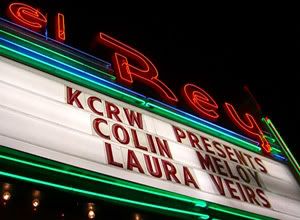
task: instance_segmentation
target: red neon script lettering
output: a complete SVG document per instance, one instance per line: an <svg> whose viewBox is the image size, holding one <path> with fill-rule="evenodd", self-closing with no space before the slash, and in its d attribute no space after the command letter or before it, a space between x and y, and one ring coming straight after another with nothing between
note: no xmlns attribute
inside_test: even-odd
<svg viewBox="0 0 300 220"><path fill-rule="evenodd" d="M176 96L163 82L158 79L158 72L156 68L152 62L146 57L142 54L136 50L109 36L103 33L100 33L100 43L101 43L115 50L113 58L114 68L119 80L124 83L129 84L133 84L133 78L147 84L160 93L163 99L168 102L173 104L179 101ZM129 63L127 58L134 60L141 67L138 67Z"/></svg>
<svg viewBox="0 0 300 220"><path fill-rule="evenodd" d="M8 13L9 15L15 22L25 26L35 31L39 31L46 27L47 19L39 10L32 7L28 5L21 3L13 3L9 5L8 9Z"/></svg>
<svg viewBox="0 0 300 220"><path fill-rule="evenodd" d="M218 108L218 106L214 99L206 92L204 90L197 86L192 84L186 84L183 89L183 94L184 98L191 107L198 113L202 116L208 119L212 120L216 120L219 116L220 115L216 112Z"/></svg>
<svg viewBox="0 0 300 220"><path fill-rule="evenodd" d="M262 131L253 117L253 116L247 113L245 115L245 122L241 119L235 109L231 104L227 103L225 103L224 106L226 112L235 124L237 126L242 130L248 134L248 135L253 137L257 139L260 143L260 144L264 151L268 153L271 151L271 147L269 143L266 139Z"/></svg>

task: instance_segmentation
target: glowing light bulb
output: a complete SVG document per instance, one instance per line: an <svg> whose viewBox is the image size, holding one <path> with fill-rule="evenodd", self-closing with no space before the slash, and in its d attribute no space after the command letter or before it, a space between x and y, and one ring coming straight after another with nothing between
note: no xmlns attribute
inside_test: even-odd
<svg viewBox="0 0 300 220"><path fill-rule="evenodd" d="M93 210L89 210L88 213L88 218L90 219L94 219L95 217L95 212Z"/></svg>
<svg viewBox="0 0 300 220"><path fill-rule="evenodd" d="M134 220L142 220L141 217L141 215L139 214L135 214L134 216Z"/></svg>
<svg viewBox="0 0 300 220"><path fill-rule="evenodd" d="M8 201L11 197L11 196L10 192L6 191L5 191L2 196L2 197L4 201Z"/></svg>
<svg viewBox="0 0 300 220"><path fill-rule="evenodd" d="M33 207L36 208L39 206L40 201L38 199L34 199L32 202Z"/></svg>

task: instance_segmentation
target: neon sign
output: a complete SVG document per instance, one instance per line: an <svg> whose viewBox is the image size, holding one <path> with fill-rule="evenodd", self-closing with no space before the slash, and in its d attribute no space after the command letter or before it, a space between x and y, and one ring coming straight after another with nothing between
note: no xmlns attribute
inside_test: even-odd
<svg viewBox="0 0 300 220"><path fill-rule="evenodd" d="M142 84L145 84L150 87L159 94L164 101L168 103L175 104L179 101L175 93L163 82L159 78L158 72L154 64L144 55L138 51L114 38L103 33L98 34L98 42L103 45L113 50L113 55L112 60L114 69L117 79L120 83L129 85L136 81ZM209 120L215 121L221 117L218 112L219 106L215 100L205 90L194 84L187 84L183 86L183 100L199 115ZM13 3L8 6L8 15L13 21L35 31L42 32L46 27L48 21L47 16L43 14L37 9L22 3ZM260 145L265 153L270 153L271 148L262 131L259 125L252 115L248 113L244 114L244 119L242 119L233 106L233 105L225 102L224 107L225 111L234 124L243 132L259 141ZM66 40L65 23L65 19L63 13L58 13L55 20L56 25L55 34L56 40L62 42ZM76 97L80 94L73 94L70 98L76 101ZM93 108L93 103L100 100L95 99L90 101L89 103ZM95 121L94 126L99 125L103 121ZM106 136L99 131L99 135L104 137ZM82 106L77 107L82 108Z"/></svg>
<svg viewBox="0 0 300 220"><path fill-rule="evenodd" d="M191 84L186 84L183 89L183 96L186 100L187 103L196 111L202 116L211 120L216 120L219 118L219 114L217 112L218 106L216 102L209 94L199 87L195 85Z"/></svg>
<svg viewBox="0 0 300 220"><path fill-rule="evenodd" d="M45 28L46 24L47 24L47 20L46 16L42 14L39 10L32 7L28 5L21 3L13 3L9 5L8 9L8 13L11 18L17 23L19 23L27 27L36 31L40 31Z"/></svg>
<svg viewBox="0 0 300 220"><path fill-rule="evenodd" d="M66 38L65 27L64 15L62 13L58 13L56 17L56 36L55 34L56 40L63 42L64 42Z"/></svg>
<svg viewBox="0 0 300 220"><path fill-rule="evenodd" d="M16 2L18 3L11 3L8 7L7 14L8 12L8 17L10 17L14 22L26 27L34 31L41 32L46 28L48 22L47 17L47 15L45 15L37 9L32 7L32 6L22 3ZM61 12L56 15L55 24L56 28L55 33L56 31L55 36L56 40L63 42L64 42L66 38L65 27L64 16Z"/></svg>
<svg viewBox="0 0 300 220"><path fill-rule="evenodd" d="M113 58L112 58L116 75L120 82L127 84L132 84L133 80L137 80L148 85L160 93L161 96L164 100L173 104L178 102L176 95L170 90L168 86L158 79L158 72L154 64L145 56L141 53L127 45L103 33L99 33L99 42L111 48L115 51ZM128 58L133 60L141 66L139 68L133 65L128 62Z"/></svg>
<svg viewBox="0 0 300 220"><path fill-rule="evenodd" d="M121 82L130 83L135 79L147 85L149 85L160 93L164 100L172 104L178 102L176 95L162 82L158 79L158 73L153 63L145 56L136 50L103 33L99 33L99 40L100 43L111 48L115 51L113 58L114 67L117 77ZM183 97L191 108L201 116L211 120L216 120L219 118L219 114L217 113L218 105L214 99L203 89L193 84L186 84L183 88ZM265 153L270 153L271 147L264 135L261 129L258 125L253 116L248 113L245 114L245 121L242 120L232 105L226 102L224 105L225 110L235 125L245 133L259 141L259 142ZM128 57L140 64L145 69L141 69L128 63Z"/></svg>
<svg viewBox="0 0 300 220"><path fill-rule="evenodd" d="M269 153L271 149L270 145L264 136L263 132L262 131L253 117L253 116L248 113L245 114L246 123L241 119L236 111L232 105L228 103L225 103L224 106L225 109L230 118L233 120L234 124L238 126L241 129L245 131L245 133L249 134L249 136L251 136L259 140L261 145L261 146L265 152Z"/></svg>

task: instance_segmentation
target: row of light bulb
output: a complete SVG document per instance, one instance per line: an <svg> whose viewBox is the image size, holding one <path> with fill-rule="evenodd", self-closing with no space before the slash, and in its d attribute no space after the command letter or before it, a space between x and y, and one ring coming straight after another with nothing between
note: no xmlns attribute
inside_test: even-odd
<svg viewBox="0 0 300 220"><path fill-rule="evenodd" d="M11 191L10 193L11 188L10 184L7 183L3 185L2 198L4 205L11 199ZM32 206L35 212L40 204L40 191L36 190L33 191L33 195ZM93 203L88 203L87 206L87 215L89 219L93 219L96 217L95 208L95 204ZM141 215L137 213L133 215L133 220L142 220Z"/></svg>
<svg viewBox="0 0 300 220"><path fill-rule="evenodd" d="M32 205L35 212L40 204L40 202L39 198L37 198L39 195L39 191L34 191L33 195L34 197L32 201ZM88 218L90 219L94 219L96 215L95 212L95 207L93 203L88 203ZM2 194L2 199L4 203L4 206L11 198L11 194L10 192L5 190Z"/></svg>
<svg viewBox="0 0 300 220"><path fill-rule="evenodd" d="M10 192L8 191L4 191L2 197L3 200L6 201L10 200L11 196Z"/></svg>
<svg viewBox="0 0 300 220"><path fill-rule="evenodd" d="M5 205L11 198L11 193L9 191L5 191L2 193L2 198ZM39 206L40 202L41 201L37 198L33 198L32 203L33 208L35 209Z"/></svg>

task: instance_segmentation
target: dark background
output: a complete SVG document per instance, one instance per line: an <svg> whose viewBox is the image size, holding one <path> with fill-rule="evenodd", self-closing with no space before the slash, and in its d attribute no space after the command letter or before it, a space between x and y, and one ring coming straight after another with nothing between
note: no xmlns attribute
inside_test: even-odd
<svg viewBox="0 0 300 220"><path fill-rule="evenodd" d="M226 101L231 103L241 111L247 111L257 116L269 116L298 160L300 156L296 154L298 143L299 106L299 70L296 60L299 44L295 37L299 36L299 30L285 30L286 22L280 12L268 6L254 5L218 5L214 3L208 6L195 3L184 4L184 2L174 3L164 6L150 2L141 2L134 6L120 5L116 2L108 5L98 1L57 1L49 0L31 1L22 1L38 8L48 16L49 24L48 30L50 37L55 13L59 11L65 14L67 37L66 43L95 55L110 62L112 53L108 53L102 45L95 46L94 41L98 32L103 32L131 46L144 54L156 65L160 75L160 79L168 85L176 94L181 101L178 106L187 111L192 110L185 106L180 97L180 90L185 83L193 83L204 89L215 98L220 107L221 120L217 123L229 128L234 129L233 125L228 120L222 109L222 104ZM257 110L255 101L242 89L246 84L262 109ZM1 7L5 8L12 1L2 0Z"/></svg>

